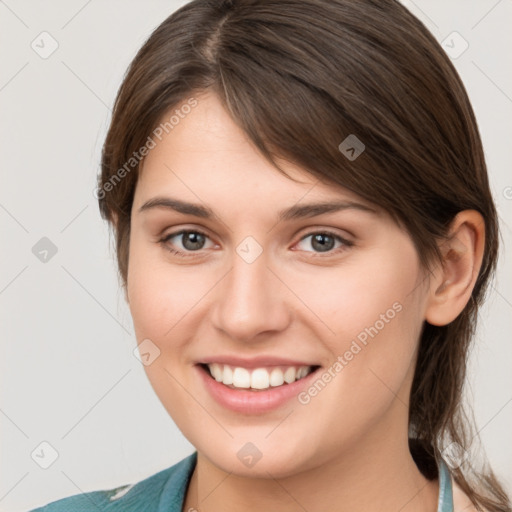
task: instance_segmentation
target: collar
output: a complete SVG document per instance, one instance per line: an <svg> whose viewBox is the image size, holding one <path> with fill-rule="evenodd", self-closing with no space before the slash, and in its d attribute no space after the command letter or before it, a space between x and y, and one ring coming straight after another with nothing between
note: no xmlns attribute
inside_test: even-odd
<svg viewBox="0 0 512 512"><path fill-rule="evenodd" d="M454 508L453 501L453 492L451 479L451 475L447 466L443 459L441 457L439 465L439 492L438 507L437 512L453 512Z"/></svg>

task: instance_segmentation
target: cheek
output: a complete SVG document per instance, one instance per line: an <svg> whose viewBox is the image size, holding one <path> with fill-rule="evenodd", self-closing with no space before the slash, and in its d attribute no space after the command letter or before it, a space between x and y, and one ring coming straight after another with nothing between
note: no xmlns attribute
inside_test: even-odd
<svg viewBox="0 0 512 512"><path fill-rule="evenodd" d="M422 324L421 313L421 302L415 293L410 293L414 288L418 269L413 266L407 269L396 265L382 265L382 273L370 272L357 275L355 271L346 274L336 287L332 282L329 292L317 290L316 301L312 300L312 307L325 315L321 318L335 334L330 333L322 326L318 332L323 334L322 341L332 358L326 365L325 375L326 385L316 382L300 398L300 410L312 418L324 417L322 425L317 424L312 428L317 430L318 438L329 438L331 433L343 425L343 432L325 445L327 458L329 450L351 445L368 434L370 429L384 418L389 417L388 411L393 410L401 417L407 414L407 405L409 397L409 379L412 375L416 347ZM332 404L326 413L326 404Z"/></svg>
<svg viewBox="0 0 512 512"><path fill-rule="evenodd" d="M172 332L173 326L184 316L201 292L201 283L193 280L193 275L182 267L174 267L165 262L165 250L156 243L150 243L135 236L131 239L128 272L128 283L127 287L130 309L136 330L140 335L157 340L162 340Z"/></svg>
<svg viewBox="0 0 512 512"><path fill-rule="evenodd" d="M293 290L316 319L315 325L320 319L324 329L318 330L318 337L334 348L344 349L347 341L356 338L360 334L363 341L369 330L374 333L374 326L381 333L395 331L401 327L407 331L419 321L418 297L420 293L420 267L416 252L412 245L403 240L397 240L392 249L377 248L343 262L339 266L327 268L312 267L307 271L281 270L285 277L284 281L293 283Z"/></svg>
<svg viewBox="0 0 512 512"><path fill-rule="evenodd" d="M193 266L171 264L166 258L165 250L159 247L153 247L145 241L134 239L130 249L130 261L128 271L128 294L130 310L138 344L145 339L151 340L158 348L160 352L157 366L181 373L184 366L191 362L186 359L188 345L196 336L199 316L204 315L204 304L215 285L220 279L217 272L204 270L200 272ZM155 371L153 367L147 366L145 368L148 374Z"/></svg>
<svg viewBox="0 0 512 512"><path fill-rule="evenodd" d="M402 243L392 250L376 252L337 269L330 269L323 275L330 276L328 280L317 274L318 279L311 279L311 275L302 275L296 282L295 291L322 322L315 322L319 327L316 335L323 343L331 357L326 366L332 368L336 360L340 363L333 370L335 383L331 388L333 401L341 396L350 409L361 411L356 405L360 401L370 404L385 404L402 386L412 363L422 325L422 293L420 268L416 252L410 244Z"/></svg>
<svg viewBox="0 0 512 512"><path fill-rule="evenodd" d="M144 370L152 387L171 417L180 420L179 426L187 431L192 427L180 423L188 418L187 410L194 410L195 404L189 394L183 392L183 386L187 387L184 356L187 343L193 335L187 316L200 299L208 290L208 286L183 267L173 267L166 262L161 249L149 246L145 240L143 243L134 238L130 247L130 254L127 289L130 307L137 343L148 340L159 350L150 345L152 354L159 354L150 363L144 365Z"/></svg>

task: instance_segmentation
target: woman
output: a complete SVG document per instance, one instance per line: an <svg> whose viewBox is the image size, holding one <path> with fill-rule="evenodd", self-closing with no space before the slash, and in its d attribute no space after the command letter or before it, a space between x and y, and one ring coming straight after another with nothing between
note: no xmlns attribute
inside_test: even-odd
<svg viewBox="0 0 512 512"><path fill-rule="evenodd" d="M468 452L474 434L462 406L465 363L486 287L497 263L498 226L477 125L463 85L447 56L422 24L395 0L240 0L194 1L172 14L154 32L133 60L119 92L105 145L97 195L102 215L114 228L120 276L132 314L141 357L149 379L162 404L197 451L179 463L135 485L69 497L37 510L279 511L376 510L427 512L457 510L510 511L510 500L492 471L475 470Z"/></svg>

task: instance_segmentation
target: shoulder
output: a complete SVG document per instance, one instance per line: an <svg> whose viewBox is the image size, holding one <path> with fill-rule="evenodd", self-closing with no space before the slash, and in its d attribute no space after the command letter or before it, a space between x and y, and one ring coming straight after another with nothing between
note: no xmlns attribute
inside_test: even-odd
<svg viewBox="0 0 512 512"><path fill-rule="evenodd" d="M50 503L44 506L30 511L31 512L98 512L98 510L105 512L157 512L165 494L165 500L170 503L178 503L184 495L185 489L196 462L196 452L177 463L137 483L128 484L108 490L100 490L73 495Z"/></svg>

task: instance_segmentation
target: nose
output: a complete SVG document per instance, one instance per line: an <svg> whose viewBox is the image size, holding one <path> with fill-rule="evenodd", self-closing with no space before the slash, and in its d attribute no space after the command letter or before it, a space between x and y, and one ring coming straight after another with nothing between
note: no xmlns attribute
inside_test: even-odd
<svg viewBox="0 0 512 512"><path fill-rule="evenodd" d="M238 253L234 253L232 267L216 289L217 296L213 302L212 320L216 328L220 330L231 339L246 342L255 341L261 339L263 334L276 333L286 329L290 322L292 310L286 302L287 297L286 288L282 282L268 266L268 262L263 253L254 261L248 264Z"/></svg>

